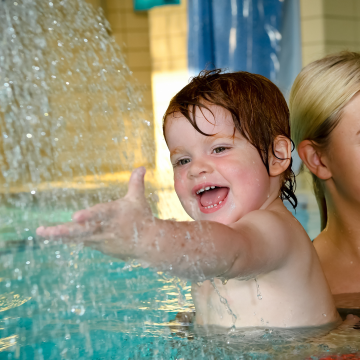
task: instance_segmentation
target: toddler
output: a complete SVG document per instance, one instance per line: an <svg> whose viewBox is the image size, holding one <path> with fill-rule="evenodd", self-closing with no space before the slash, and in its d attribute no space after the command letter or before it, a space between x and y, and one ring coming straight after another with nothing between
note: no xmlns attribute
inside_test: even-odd
<svg viewBox="0 0 360 360"><path fill-rule="evenodd" d="M100 204L74 214L72 223L47 228L41 227L36 231L40 236L84 241L85 244L122 259L134 258L192 281L192 295L196 310L195 324L231 327L236 319L236 327L260 326L275 327L301 327L337 323L339 317L313 245L302 226L285 207L282 200L287 198L295 208L297 202L294 192L294 179L291 167L291 146L288 109L284 98L278 88L270 81L262 76L243 72L229 73L213 70L200 73L172 99L164 117L164 133L173 166L175 190L185 210L195 221L191 222L179 222L159 219L153 216L144 195L144 168L138 168L132 174L127 195L122 199L110 203Z"/></svg>

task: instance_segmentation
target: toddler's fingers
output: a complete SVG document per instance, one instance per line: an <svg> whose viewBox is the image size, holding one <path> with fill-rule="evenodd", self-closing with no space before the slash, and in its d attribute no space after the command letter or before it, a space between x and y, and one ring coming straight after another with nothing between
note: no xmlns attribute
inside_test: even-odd
<svg viewBox="0 0 360 360"><path fill-rule="evenodd" d="M39 235L43 237L54 238L52 239L61 238L66 239L66 238L70 239L81 238L88 236L96 232L99 226L98 224L91 224L87 223L83 224L71 223L64 224L46 228L42 227L37 233Z"/></svg>
<svg viewBox="0 0 360 360"><path fill-rule="evenodd" d="M78 210L80 211L75 212L72 217L75 222L79 223L95 221L101 221L105 219L108 219L111 214L113 211L113 207L115 202L112 202L108 203L98 204L88 209Z"/></svg>
<svg viewBox="0 0 360 360"><path fill-rule="evenodd" d="M45 232L45 227L43 226L41 226L36 229L36 234L39 236L43 237L43 235Z"/></svg>
<svg viewBox="0 0 360 360"><path fill-rule="evenodd" d="M125 197L130 199L142 197L141 196L145 197L144 196L145 189L144 182L144 178L146 171L147 170L143 167L139 167L132 172L129 182L128 187L128 191Z"/></svg>
<svg viewBox="0 0 360 360"><path fill-rule="evenodd" d="M65 226L61 225L56 225L58 226L46 227L42 226L40 227L36 230L36 234L42 237L58 237L67 234L67 230Z"/></svg>

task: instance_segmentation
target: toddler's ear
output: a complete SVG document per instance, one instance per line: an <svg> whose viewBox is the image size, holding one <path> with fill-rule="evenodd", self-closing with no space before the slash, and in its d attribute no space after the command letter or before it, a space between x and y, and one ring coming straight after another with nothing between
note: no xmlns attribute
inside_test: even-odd
<svg viewBox="0 0 360 360"><path fill-rule="evenodd" d="M332 174L328 166L328 160L325 155L321 152L319 150L313 142L309 140L304 140L299 144L298 149L298 153L300 157L310 171L320 179L326 180L332 177Z"/></svg>
<svg viewBox="0 0 360 360"><path fill-rule="evenodd" d="M273 150L270 148L269 157L269 172L270 176L277 176L281 174L289 167L291 159L291 147L292 145L290 139L284 136L280 135L275 138L273 146Z"/></svg>

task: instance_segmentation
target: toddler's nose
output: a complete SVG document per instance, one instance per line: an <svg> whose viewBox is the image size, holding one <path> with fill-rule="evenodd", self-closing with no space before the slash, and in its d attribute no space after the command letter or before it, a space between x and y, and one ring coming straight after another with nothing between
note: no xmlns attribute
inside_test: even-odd
<svg viewBox="0 0 360 360"><path fill-rule="evenodd" d="M188 175L191 179L192 178L205 175L205 174L209 174L213 172L213 168L211 164L209 162L202 160L197 160L195 161L193 160L189 169Z"/></svg>

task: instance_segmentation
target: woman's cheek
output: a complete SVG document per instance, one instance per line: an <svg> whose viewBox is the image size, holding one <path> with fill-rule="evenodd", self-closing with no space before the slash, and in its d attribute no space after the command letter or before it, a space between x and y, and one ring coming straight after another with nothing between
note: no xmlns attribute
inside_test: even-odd
<svg viewBox="0 0 360 360"><path fill-rule="evenodd" d="M344 196L356 201L360 202L360 184L358 180L360 176L360 156L354 152L350 155L350 150L346 156L341 157L337 157L333 163L334 165L332 171L333 178L337 185L338 189Z"/></svg>

